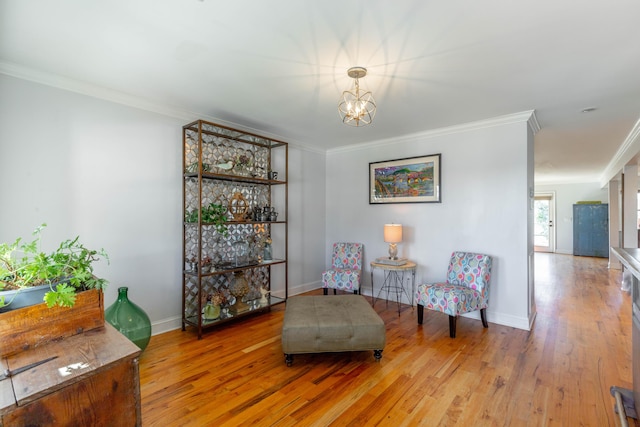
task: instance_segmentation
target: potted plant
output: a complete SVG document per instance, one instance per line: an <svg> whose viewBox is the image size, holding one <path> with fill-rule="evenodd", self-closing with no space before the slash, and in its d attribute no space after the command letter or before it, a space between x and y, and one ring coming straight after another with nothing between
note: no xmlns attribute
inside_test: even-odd
<svg viewBox="0 0 640 427"><path fill-rule="evenodd" d="M211 203L207 206L203 206L200 211L202 222L204 224L212 224L218 233L222 234L223 236L227 236L228 232L227 219L228 221L227 214L228 208L222 205L214 203ZM194 209L186 212L185 218L186 222L193 223L198 222L198 210Z"/></svg>
<svg viewBox="0 0 640 427"><path fill-rule="evenodd" d="M49 308L56 306L65 307L72 307L76 301L76 293L82 290L95 289L103 289L107 283L106 279L96 278L93 274L93 263L103 258L109 261L108 256L103 249L97 250L87 248L79 241L79 237L61 242L57 249L50 253L43 252L40 247L40 235L47 224L42 224L33 232L34 240L25 243L20 237L11 243L0 243L0 311L6 311L19 298L20 294L34 288L41 289L44 294L44 300Z"/></svg>

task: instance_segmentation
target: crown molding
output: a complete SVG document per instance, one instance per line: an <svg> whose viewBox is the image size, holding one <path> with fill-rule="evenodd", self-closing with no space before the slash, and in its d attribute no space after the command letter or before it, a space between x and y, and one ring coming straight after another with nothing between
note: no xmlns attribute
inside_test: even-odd
<svg viewBox="0 0 640 427"><path fill-rule="evenodd" d="M535 110L531 110L463 124L395 137L326 150L322 150L300 141L293 141L289 138L267 132L262 129L257 129L204 114L154 102L147 99L86 82L4 61L0 61L0 73L13 77L103 100L189 122L198 118L227 126L262 135L266 137L286 141L293 147L303 150L320 154L324 154L354 151L385 145L412 141L418 139L430 138L526 121L535 134L541 129L535 115Z"/></svg>
<svg viewBox="0 0 640 427"><path fill-rule="evenodd" d="M103 100L181 120L187 123L199 119L204 120L271 138L288 142L290 146L294 146L303 150L324 154L326 152L297 141L293 141L289 138L267 132L262 129L257 129L204 114L154 102L147 99L86 82L47 72L42 71L10 62L0 60L0 74L17 78Z"/></svg>
<svg viewBox="0 0 640 427"><path fill-rule="evenodd" d="M535 110L531 110L531 114L528 120L528 124L532 131L534 135L538 133L541 129L541 127L537 119L537 115L535 114Z"/></svg>
<svg viewBox="0 0 640 427"><path fill-rule="evenodd" d="M355 151L393 144L398 144L454 134L516 123L527 122L528 126L536 133L540 128L535 115L535 110L520 112L488 119L461 124L432 130L379 140L327 150L327 154Z"/></svg>
<svg viewBox="0 0 640 427"><path fill-rule="evenodd" d="M639 118L605 169L600 178L600 183L601 187L607 186L609 181L616 178L620 171L640 153L640 120Z"/></svg>
<svg viewBox="0 0 640 427"><path fill-rule="evenodd" d="M191 121L200 116L199 114L181 109L152 102L146 99L108 88L86 82L51 73L45 72L9 62L0 61L0 73L21 79L72 92L116 103L143 110L186 121ZM213 118L205 118L208 120Z"/></svg>

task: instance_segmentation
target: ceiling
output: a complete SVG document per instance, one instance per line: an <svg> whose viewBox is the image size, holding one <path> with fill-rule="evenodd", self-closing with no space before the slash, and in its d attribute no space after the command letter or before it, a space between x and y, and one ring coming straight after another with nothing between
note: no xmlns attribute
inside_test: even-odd
<svg viewBox="0 0 640 427"><path fill-rule="evenodd" d="M541 129L535 139L536 183L598 182L603 172L640 117L640 3L636 0L436 0L349 0L273 0L269 1L159 0L0 0L0 72L132 101L160 111L179 111L190 119L211 118L262 131L311 148L327 150L534 110ZM379 108L371 126L356 128L342 124L336 111L340 93L352 85L346 70L355 65L369 69L361 85L372 91ZM597 109L589 114L580 111L593 107Z"/></svg>

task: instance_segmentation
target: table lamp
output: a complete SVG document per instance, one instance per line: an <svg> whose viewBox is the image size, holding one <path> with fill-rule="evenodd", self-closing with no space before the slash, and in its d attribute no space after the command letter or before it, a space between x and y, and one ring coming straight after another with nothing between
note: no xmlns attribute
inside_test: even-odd
<svg viewBox="0 0 640 427"><path fill-rule="evenodd" d="M396 260L397 258L397 243L402 242L402 224L384 224L384 241L389 244L389 259Z"/></svg>

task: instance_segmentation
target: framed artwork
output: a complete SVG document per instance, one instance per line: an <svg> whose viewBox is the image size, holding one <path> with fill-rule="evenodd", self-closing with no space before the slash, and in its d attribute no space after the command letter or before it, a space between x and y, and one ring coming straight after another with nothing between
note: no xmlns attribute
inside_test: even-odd
<svg viewBox="0 0 640 427"><path fill-rule="evenodd" d="M441 202L440 182L441 172L440 166L441 160L441 153L432 155L369 163L369 204Z"/></svg>

